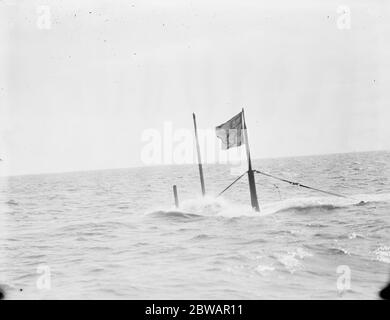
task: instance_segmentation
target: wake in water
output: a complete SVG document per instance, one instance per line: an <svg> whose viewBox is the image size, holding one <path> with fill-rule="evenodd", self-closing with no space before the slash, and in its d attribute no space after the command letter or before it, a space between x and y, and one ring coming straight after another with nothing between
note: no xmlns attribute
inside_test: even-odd
<svg viewBox="0 0 390 320"><path fill-rule="evenodd" d="M212 217L222 216L227 217L254 216L254 213L251 207L239 204L232 203L221 197L218 198L210 196L206 196L194 199L190 199L183 201L179 208L172 207L165 209L154 211L150 213L146 213L146 215L157 217L162 216L168 217L187 218Z"/></svg>
<svg viewBox="0 0 390 320"><path fill-rule="evenodd" d="M300 213L323 212L332 211L338 209L347 208L355 206L364 206L372 204L386 203L390 203L390 193L383 194L365 194L355 195L349 198L321 197L294 198L272 202L262 204L260 213L254 212L250 206L231 202L227 199L222 197L217 197L207 196L183 201L179 208L172 207L165 209L155 211L146 214L156 217L162 217L162 216L174 218L191 219L205 217L224 217L228 218L243 217L263 217L272 214L288 212Z"/></svg>

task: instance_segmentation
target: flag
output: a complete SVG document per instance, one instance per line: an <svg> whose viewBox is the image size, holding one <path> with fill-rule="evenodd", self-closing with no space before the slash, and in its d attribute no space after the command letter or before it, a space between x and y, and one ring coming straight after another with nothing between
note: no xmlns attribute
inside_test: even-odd
<svg viewBox="0 0 390 320"><path fill-rule="evenodd" d="M242 119L242 112L241 112L228 121L216 127L216 133L217 137L221 139L222 143L222 149L225 150L229 149L229 148L241 146L244 140L243 136L244 132L243 133L244 125Z"/></svg>

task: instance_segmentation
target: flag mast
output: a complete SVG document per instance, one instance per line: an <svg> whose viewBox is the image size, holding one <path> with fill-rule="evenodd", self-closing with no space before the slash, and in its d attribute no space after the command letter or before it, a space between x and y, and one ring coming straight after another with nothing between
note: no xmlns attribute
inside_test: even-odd
<svg viewBox="0 0 390 320"><path fill-rule="evenodd" d="M245 121L244 108L242 108L242 119L243 123L244 135L246 149L248 164L248 177L249 185L251 200L251 204L257 213L258 212L260 211L259 206L257 195L256 188L254 173L252 169L252 166L250 153L247 129Z"/></svg>
<svg viewBox="0 0 390 320"><path fill-rule="evenodd" d="M198 164L199 170L200 179L202 192L202 194L204 197L206 192L205 189L205 185L204 180L202 163L199 144L197 128L196 119L195 113L193 113L193 118L195 135L197 151Z"/></svg>

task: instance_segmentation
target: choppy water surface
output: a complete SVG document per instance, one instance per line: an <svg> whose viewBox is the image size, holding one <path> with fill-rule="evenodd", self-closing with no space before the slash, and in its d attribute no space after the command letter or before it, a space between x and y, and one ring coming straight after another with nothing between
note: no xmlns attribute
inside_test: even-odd
<svg viewBox="0 0 390 320"><path fill-rule="evenodd" d="M200 197L197 167L192 165L157 167L1 178L0 282L9 299L67 298L172 299L218 298L235 299L339 299L377 298L377 293L390 277L390 152L370 152L254 161L255 168L310 185L351 196L347 199L326 196L307 190L277 182L261 176L256 177L262 212L258 215L249 209L249 192L246 178L240 181L220 198L212 197L235 179L227 165L207 165L205 169L206 185L209 196L204 199ZM336 285L339 277L345 275L345 269L346 265L350 271L351 281L350 290L340 294ZM48 266L51 274L51 290L39 289L40 278ZM181 209L173 209L172 184L178 184Z"/></svg>

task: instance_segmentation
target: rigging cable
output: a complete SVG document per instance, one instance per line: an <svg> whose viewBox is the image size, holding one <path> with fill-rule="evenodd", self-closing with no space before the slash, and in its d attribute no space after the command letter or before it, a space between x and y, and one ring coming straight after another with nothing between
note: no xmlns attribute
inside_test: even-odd
<svg viewBox="0 0 390 320"><path fill-rule="evenodd" d="M313 190L327 194L339 197L346 198L350 198L344 195L332 192L319 189L305 185L302 184L298 182L291 181L281 178L277 177L267 173L257 170L253 170L254 172L270 177L274 179L280 180L280 181L288 183L292 185Z"/></svg>
<svg viewBox="0 0 390 320"><path fill-rule="evenodd" d="M221 196L224 192L228 190L231 186L239 180L246 174L247 174L248 171L245 171L243 174L236 179L227 187L221 192L217 195L217 197Z"/></svg>

